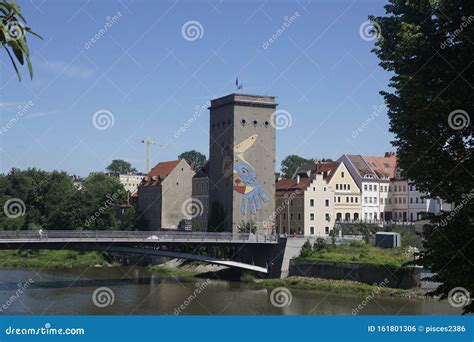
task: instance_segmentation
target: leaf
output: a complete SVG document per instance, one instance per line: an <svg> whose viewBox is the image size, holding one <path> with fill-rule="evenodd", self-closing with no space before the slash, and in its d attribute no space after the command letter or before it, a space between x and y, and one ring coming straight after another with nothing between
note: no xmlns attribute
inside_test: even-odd
<svg viewBox="0 0 474 342"><path fill-rule="evenodd" d="M21 76L17 67L13 58L13 57L8 49L4 44L3 46L7 52L8 56L9 54L10 60L11 60L15 70L18 78L20 82L21 80Z"/></svg>
<svg viewBox="0 0 474 342"><path fill-rule="evenodd" d="M41 36L33 31L32 32L31 28L27 27L25 27L25 30L31 34L42 40L43 40L42 36Z"/></svg>
<svg viewBox="0 0 474 342"><path fill-rule="evenodd" d="M20 63L22 66L24 63L23 54L22 50L16 41L12 41L7 44L10 46L14 53L17 59Z"/></svg>

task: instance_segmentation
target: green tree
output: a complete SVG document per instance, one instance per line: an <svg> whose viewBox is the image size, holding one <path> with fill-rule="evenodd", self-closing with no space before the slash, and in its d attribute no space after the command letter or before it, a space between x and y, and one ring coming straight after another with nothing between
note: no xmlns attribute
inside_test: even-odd
<svg viewBox="0 0 474 342"><path fill-rule="evenodd" d="M116 160L112 160L111 164L106 167L106 170L110 172L121 174L134 173L138 172L137 171L130 163L124 160L118 159L114 159Z"/></svg>
<svg viewBox="0 0 474 342"><path fill-rule="evenodd" d="M242 220L241 224L238 227L239 232L242 233L250 233L255 234L257 231L257 227L252 219L248 220L250 221L246 221Z"/></svg>
<svg viewBox="0 0 474 342"><path fill-rule="evenodd" d="M419 260L426 267L437 274L433 279L442 283L432 294L446 298L450 290L456 287L464 287L474 296L474 238L472 192L474 188L473 161L474 125L470 124L470 117L474 112L474 98L471 93L474 82L474 65L472 61L474 46L473 4L471 0L424 0L418 1L390 0L385 7L386 16L369 17L380 36L373 51L381 59L380 66L392 74L389 85L394 90L381 92L387 105L391 132L395 134L394 144L397 150L402 175L416 184L419 190L454 204L456 208L454 212L431 217L432 224L426 228L424 249ZM474 312L474 306L474 302L464 307L465 312Z"/></svg>
<svg viewBox="0 0 474 342"><path fill-rule="evenodd" d="M42 37L32 31L30 27L26 26L26 20L22 15L20 9L15 0L11 2L0 0L0 43L6 52L11 61L18 78L21 82L21 76L13 56L13 55L22 66L26 60L31 80L33 77L33 71L31 62L29 56L29 49L27 43L26 32L42 39Z"/></svg>
<svg viewBox="0 0 474 342"><path fill-rule="evenodd" d="M189 165L193 165L194 163L195 170L199 170L204 164L206 160L206 156L203 154L195 150L189 150L191 151L186 151L182 153L178 156L178 159L185 159L186 161Z"/></svg>
<svg viewBox="0 0 474 342"><path fill-rule="evenodd" d="M296 171L298 167L302 166L303 164L308 163L313 161L313 159L306 159L300 156L296 155L290 155L281 161L281 170L283 174L284 174L286 178L291 178Z"/></svg>
<svg viewBox="0 0 474 342"><path fill-rule="evenodd" d="M301 249L299 257L302 258L306 258L312 255L313 254L313 250L310 243L309 239L307 240L306 240Z"/></svg>

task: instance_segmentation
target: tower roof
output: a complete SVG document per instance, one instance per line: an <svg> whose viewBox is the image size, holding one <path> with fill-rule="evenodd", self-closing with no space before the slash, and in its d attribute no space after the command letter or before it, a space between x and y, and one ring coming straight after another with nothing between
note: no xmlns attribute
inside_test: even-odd
<svg viewBox="0 0 474 342"><path fill-rule="evenodd" d="M216 99L211 100L211 104L210 109L227 105L231 104L235 105L248 106L254 106L274 108L278 105L275 102L275 96L257 95L245 94L237 93L233 93Z"/></svg>

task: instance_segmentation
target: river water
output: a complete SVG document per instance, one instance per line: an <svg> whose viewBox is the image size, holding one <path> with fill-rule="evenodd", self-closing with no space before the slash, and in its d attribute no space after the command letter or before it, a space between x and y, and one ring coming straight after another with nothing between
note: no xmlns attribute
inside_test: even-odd
<svg viewBox="0 0 474 342"><path fill-rule="evenodd" d="M185 315L351 315L355 307L363 305L357 314L366 315L445 315L460 314L462 310L453 308L445 301L383 297L375 297L364 302L365 296L346 295L326 293L308 290L291 290L292 301L289 305L282 307L275 307L270 300L271 289L251 289L242 283L216 280L186 280L152 274L142 267L108 267L110 268L36 270L0 269L0 314L43 315L170 315L178 314ZM99 293L107 287L105 296L93 296L94 292ZM94 297L100 307L94 304ZM19 293L20 287L23 293Z"/></svg>

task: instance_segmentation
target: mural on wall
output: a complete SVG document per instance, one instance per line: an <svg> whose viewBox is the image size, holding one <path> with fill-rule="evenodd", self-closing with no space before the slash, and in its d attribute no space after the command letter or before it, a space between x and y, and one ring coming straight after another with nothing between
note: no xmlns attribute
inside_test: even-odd
<svg viewBox="0 0 474 342"><path fill-rule="evenodd" d="M233 147L233 169L234 191L243 194L240 211L244 216L249 208L250 212L254 215L261 208L262 202L265 203L269 201L269 197L258 178L254 169L244 158L244 153L254 144L258 136L256 133Z"/></svg>

